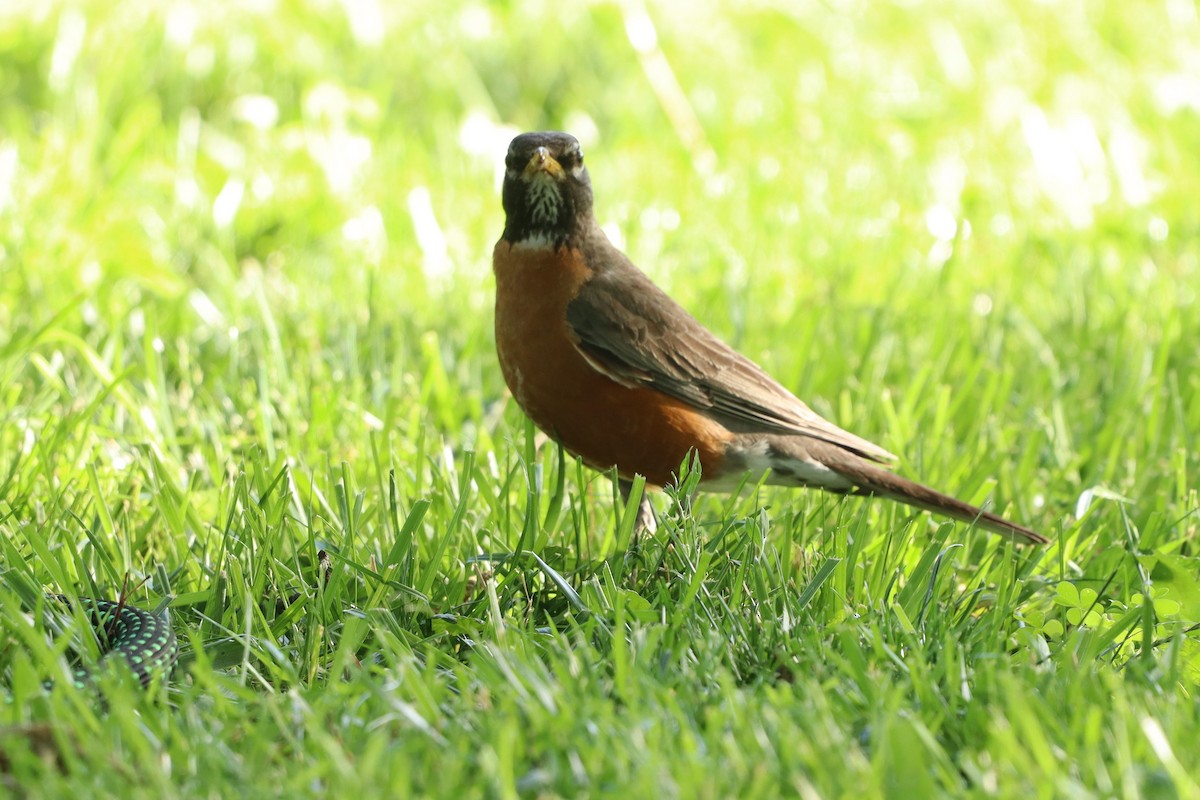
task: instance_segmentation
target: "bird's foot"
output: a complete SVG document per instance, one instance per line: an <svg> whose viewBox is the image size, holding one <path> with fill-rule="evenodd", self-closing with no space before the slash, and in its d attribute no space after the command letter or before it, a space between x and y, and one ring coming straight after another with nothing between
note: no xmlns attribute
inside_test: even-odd
<svg viewBox="0 0 1200 800"><path fill-rule="evenodd" d="M634 523L633 532L635 538L642 533L653 535L657 529L657 521L651 501L647 492L644 489L638 506ZM632 489L632 482L621 478L618 483L621 498L627 505Z"/></svg>

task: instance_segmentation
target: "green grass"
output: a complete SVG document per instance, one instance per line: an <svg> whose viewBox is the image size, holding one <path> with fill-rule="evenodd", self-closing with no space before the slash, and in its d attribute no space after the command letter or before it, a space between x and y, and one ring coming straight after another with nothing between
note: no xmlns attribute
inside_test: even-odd
<svg viewBox="0 0 1200 800"><path fill-rule="evenodd" d="M1200 418L1200 83L1200 23L1192 3L859 4L650 5L654 45L635 4L385 4L381 22L353 22L341 4L19 3L0 12L0 650L3 783L30 796L799 796L1200 797L1198 486ZM609 483L537 438L504 389L492 346L490 250L502 227L497 168L514 131L569 128L585 141L601 221L619 232L630 255L689 309L826 415L904 457L904 474L1005 511L1056 539L1034 552L886 503L749 487L738 496L660 497L661 531L634 543ZM116 676L102 680L107 702L67 684L71 651L96 652L84 623L38 602L43 591L119 596L145 606L168 605L185 653L172 681L144 695Z"/></svg>

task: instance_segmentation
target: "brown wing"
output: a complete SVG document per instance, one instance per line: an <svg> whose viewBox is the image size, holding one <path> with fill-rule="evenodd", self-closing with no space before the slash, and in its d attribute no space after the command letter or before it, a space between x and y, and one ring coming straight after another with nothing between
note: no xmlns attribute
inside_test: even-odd
<svg viewBox="0 0 1200 800"><path fill-rule="evenodd" d="M594 367L620 383L630 386L651 386L701 410L731 430L746 433L787 433L812 437L844 448L865 458L883 463L895 460L893 454L824 420L754 363L720 341L610 245L604 255L609 264L620 258L621 266L597 272L567 308L567 322L574 334L576 346Z"/></svg>

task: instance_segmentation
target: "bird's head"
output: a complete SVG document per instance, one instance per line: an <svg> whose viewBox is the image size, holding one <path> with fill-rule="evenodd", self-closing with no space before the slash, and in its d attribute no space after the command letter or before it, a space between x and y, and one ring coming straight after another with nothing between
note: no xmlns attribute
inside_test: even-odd
<svg viewBox="0 0 1200 800"><path fill-rule="evenodd" d="M519 135L512 140L506 157L502 201L506 216L504 239L514 244L559 246L583 227L592 216L592 189L579 143L572 135L559 132L531 132Z"/></svg>

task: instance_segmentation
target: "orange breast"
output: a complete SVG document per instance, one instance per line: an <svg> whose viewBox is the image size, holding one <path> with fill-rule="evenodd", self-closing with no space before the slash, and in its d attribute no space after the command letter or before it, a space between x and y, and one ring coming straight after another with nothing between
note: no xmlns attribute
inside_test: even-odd
<svg viewBox="0 0 1200 800"><path fill-rule="evenodd" d="M658 487L671 481L686 453L696 448L706 478L718 474L726 445L733 437L730 432L692 407L652 389L625 387L592 368L572 343L565 315L568 304L592 274L577 249L517 248L502 240L494 248L493 263L496 280L496 345L502 372L514 397L536 425L593 468L605 470L615 466L624 478L639 474Z"/></svg>

